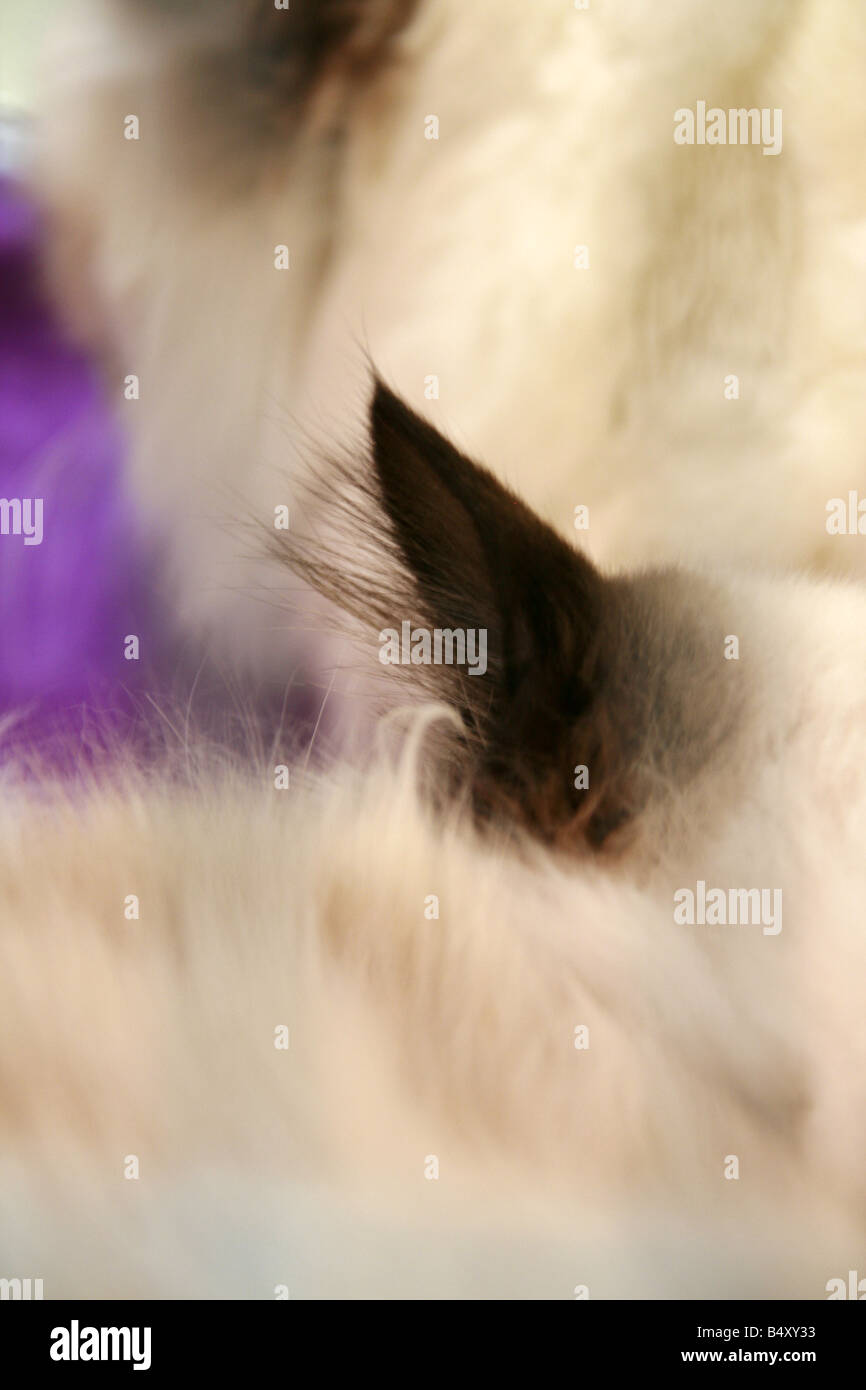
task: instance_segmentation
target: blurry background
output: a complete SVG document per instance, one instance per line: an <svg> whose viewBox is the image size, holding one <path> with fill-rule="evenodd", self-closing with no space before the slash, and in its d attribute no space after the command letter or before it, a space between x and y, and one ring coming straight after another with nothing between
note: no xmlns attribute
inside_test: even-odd
<svg viewBox="0 0 866 1390"><path fill-rule="evenodd" d="M20 161L20 126L22 118L34 104L37 81L38 56L45 28L63 8L64 0L0 0L0 138L0 168L7 169Z"/></svg>
<svg viewBox="0 0 866 1390"><path fill-rule="evenodd" d="M126 484L126 449L99 365L69 336L44 289L40 250L46 228L24 178L32 143L32 119L43 83L50 88L51 70L42 49L54 20L69 11L75 0L0 0L0 499L43 499L44 533L42 544L25 547L20 536L0 534L0 768L13 750L19 760L25 748L66 767L70 749L75 763L132 739L139 753L152 738L145 725L163 726L162 709L197 695L196 712L221 739L237 744L255 737L256 721L283 718L284 688L238 694L226 672L212 673L205 653L180 639L155 579L161 561L153 542L146 541ZM321 699L297 692L291 711L298 728L315 721ZM128 660L124 654L130 633L140 640L140 659Z"/></svg>
<svg viewBox="0 0 866 1390"><path fill-rule="evenodd" d="M31 145L30 121L41 79L51 80L40 60L46 32L65 0L0 0L0 498L41 498L44 506L44 536L41 545L25 547L18 535L0 535L0 748L52 744L54 734L74 732L79 750L88 742L88 730L126 726L152 662L123 661L123 636L134 631L153 659L157 642L149 634L151 611L148 568L124 485L122 442L114 425L99 371L68 337L45 298L40 267L41 219L21 180Z"/></svg>

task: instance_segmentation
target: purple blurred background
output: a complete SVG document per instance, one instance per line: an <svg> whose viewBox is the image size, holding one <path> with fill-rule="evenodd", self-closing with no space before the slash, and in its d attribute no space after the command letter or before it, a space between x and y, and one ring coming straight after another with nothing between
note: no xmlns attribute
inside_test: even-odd
<svg viewBox="0 0 866 1390"><path fill-rule="evenodd" d="M0 727L7 742L40 741L58 732L96 738L101 724L120 731L136 706L136 692L155 679L156 634L162 629L149 577L152 571L123 481L123 446L94 369L62 333L41 293L38 266L40 227L33 205L11 180L0 177L0 499L43 498L43 540L26 546L22 535L0 534ZM146 661L124 659L124 637L137 633Z"/></svg>
<svg viewBox="0 0 866 1390"><path fill-rule="evenodd" d="M39 265L42 232L34 206L18 184L0 174L0 499L43 499L43 542L25 546L23 535L0 534L0 757L32 749L66 770L105 752L132 748L138 756L154 745L163 749L176 736L171 714L181 709L185 723L239 752L256 753L289 739L296 748L316 729L323 743L330 719L321 720L322 689L291 677L288 651L286 681L256 682L207 658L193 637L179 637L157 579L160 569L154 539L147 541L125 483L124 444L95 367L64 333L43 294ZM140 660L126 660L123 643L130 633L139 637Z"/></svg>

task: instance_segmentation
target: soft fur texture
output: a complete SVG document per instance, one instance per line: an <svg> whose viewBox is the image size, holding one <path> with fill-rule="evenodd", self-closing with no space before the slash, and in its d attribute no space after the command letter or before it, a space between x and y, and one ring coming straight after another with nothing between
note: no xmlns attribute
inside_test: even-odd
<svg viewBox="0 0 866 1390"><path fill-rule="evenodd" d="M861 569L857 540L827 537L825 503L863 479L862 65L866 19L856 3L568 4L423 0L398 20L381 4L369 64L307 48L293 100L234 61L244 7L184 5L91 4L68 49L41 166L55 226L53 273L71 315L116 376L139 374L142 399L124 404L139 494L175 542L170 580L185 618L257 664L281 670L298 659L297 638L282 644L250 598L308 582L300 613L316 634L335 599L349 611L354 647L376 669L376 630L387 615L487 625L494 651L483 685L440 670L380 672L375 691L393 711L359 771L345 763L314 781L293 756L291 789L274 790L274 755L258 769L222 771L183 723L166 777L119 772L76 793L10 784L0 842L0 1071L5 1265L44 1276L47 1294L310 1296L590 1296L824 1296L826 1281L858 1265L866 1232L863 981L866 799L866 595L850 581L754 576L760 565ZM672 112L698 100L784 108L784 151L676 147ZM697 884L782 890L783 930L675 923L674 893ZM280 502L300 510L291 534L241 559L238 517L269 523ZM331 512L312 514L300 489L303 461L350 451L351 466L317 475ZM589 552L631 572L606 576L563 545L577 503L590 505ZM365 450L370 355L412 408L449 430L450 444L379 385ZM553 524L551 531L470 460L480 457ZM589 763L591 796L571 795L574 762ZM122 139L127 113L141 117L141 140ZM589 246L590 270L572 267L575 243ZM123 918L126 895L140 896L141 920ZM724 400L727 374L740 375L741 399ZM291 271L272 266L279 243L291 248ZM138 1182L122 1177L127 1154L141 1160ZM423 139L428 114L440 117L439 140ZM423 397L428 374L440 377L439 401Z"/></svg>
<svg viewBox="0 0 866 1390"><path fill-rule="evenodd" d="M826 1281L850 1266L866 1225L861 1156L866 1135L866 1041L858 981L863 978L865 663L866 598L852 588L789 582L716 585L710 607L703 581L674 573L636 577L624 601L639 617L645 641L620 653L639 686L661 666L705 691L691 724L680 701L656 700L640 764L679 749L671 785L657 786L638 814L639 833L611 852L586 855L579 819L567 816L551 850L545 823L519 830L506 808L478 820L465 797L429 804L430 735L453 708L416 711L399 761L384 741L363 772L272 791L273 767L242 778L214 771L206 750L186 742L186 787L131 781L84 797L10 795L3 832L2 1039L7 1260L37 1268L55 1293L266 1295L269 1280L303 1296L567 1296L580 1284L598 1296L822 1296ZM678 925L673 894L703 878L711 886L780 889L783 927ZM611 668L602 662L588 708L602 711ZM486 692L492 702L510 651L503 637ZM514 752L503 745L491 776L507 778ZM739 635L740 661L724 661L724 633ZM404 503L381 495L397 536ZM122 1177L130 1153L142 1164L137 1183ZM414 441L417 423L384 405ZM140 919L124 918L129 893L140 898ZM700 617L708 641L697 649L689 636ZM278 1026L290 1028L289 1050L275 1047ZM458 486L490 493L482 474ZM536 526L515 501L515 526ZM588 1028L589 1048L575 1047L576 1028ZM533 591L530 564L517 585Z"/></svg>
<svg viewBox="0 0 866 1390"><path fill-rule="evenodd" d="M861 782L839 787L835 769L863 764L863 600L842 591L770 588L731 599L747 606L752 665L770 670L774 697L800 674L772 661L802 639L804 612L811 612L826 672L793 698L782 720L760 718L746 735L753 757L683 807L697 823L689 850L661 846L650 880L635 888L614 871L556 862L476 840L463 823L434 825L404 777L380 769L357 786L269 792L270 768L252 786L213 780L187 793L143 787L35 808L7 799L1 865L4 1267L43 1275L48 1294L269 1297L275 1284L288 1283L293 1295L565 1296L585 1282L594 1296L822 1296L826 1280L856 1264L863 1238L864 1044L859 988L864 966ZM675 927L671 887L706 882L782 886L786 920L778 938L751 927ZM853 646L858 670L844 713L828 721ZM139 1182L123 1181L124 1157L135 1152L142 1163ZM124 897L140 894L141 920L124 920ZM274 1049L276 1025L289 1025L290 1051ZM740 1181L723 1178L728 1154L740 1156ZM589 1026L590 1049L574 1050L574 1027ZM427 1155L440 1159L439 1182L424 1180ZM439 920L424 918L428 893L439 894Z"/></svg>
<svg viewBox="0 0 866 1390"><path fill-rule="evenodd" d="M627 565L677 559L863 571L859 540L826 535L826 501L864 484L864 186L866 14L858 0L739 0L731 6L673 0L660 7L599 1L583 12L560 0L476 0L423 0L369 76L323 101L326 116L300 119L282 89L265 85L251 108L249 72L232 23L244 6L180 5L173 25L162 7L91 0L53 64L41 183L56 223L56 277L72 314L106 348L114 381L137 372L143 396L121 408L133 435L138 492L175 539L172 587L189 622L206 624L257 661L283 667L287 653L249 592L271 582L237 539L239 511L272 520L274 505L293 501L290 476L311 432L317 440L360 436L368 389L368 354L409 403L496 470L561 531L570 533L575 505L590 506L589 546L595 557ZM689 147L673 143L674 112L697 101L783 109L783 152L768 158L759 146ZM122 138L126 114L140 116L141 139ZM289 246L291 270L274 270L276 245ZM725 400L725 377L740 376L740 400ZM573 268L575 245L589 247L589 270ZM439 116L439 140L424 139L427 115ZM427 376L439 376L439 400L425 399Z"/></svg>

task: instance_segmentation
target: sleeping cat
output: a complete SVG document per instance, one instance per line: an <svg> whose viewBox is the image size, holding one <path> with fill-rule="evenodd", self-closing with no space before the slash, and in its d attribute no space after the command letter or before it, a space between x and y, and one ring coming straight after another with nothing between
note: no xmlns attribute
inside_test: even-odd
<svg viewBox="0 0 866 1390"><path fill-rule="evenodd" d="M300 573L337 608L386 720L364 763L311 778L299 758L232 772L187 736L178 772L162 781L121 766L83 792L8 786L0 831L0 1198L4 1269L38 1272L48 1297L826 1297L830 1280L858 1265L866 1232L863 828L866 821L866 595L848 583L734 578L669 568L608 577L380 382L373 389L368 450L317 469L310 487L333 504L318 543L291 532L270 548L275 585ZM486 631L487 670L426 659L419 632ZM413 632L406 662L381 661L389 633Z"/></svg>
<svg viewBox="0 0 866 1390"><path fill-rule="evenodd" d="M860 535L827 531L827 502L864 486L864 10L852 0L570 5L560 0L363 0L353 6L85 0L57 49L36 181L49 217L49 273L71 321L101 356L126 428L138 501L171 549L164 582L182 621L219 651L288 680L299 664L384 716L360 754L319 773L279 739L258 770L233 768L187 725L162 778L119 764L81 791L9 781L0 824L0 1221L4 1270L38 1273L47 1295L210 1297L817 1297L862 1258L864 1227L863 829L866 816L866 595L849 581L778 576L779 568L863 573ZM675 115L697 102L781 112L781 150L677 144Z"/></svg>

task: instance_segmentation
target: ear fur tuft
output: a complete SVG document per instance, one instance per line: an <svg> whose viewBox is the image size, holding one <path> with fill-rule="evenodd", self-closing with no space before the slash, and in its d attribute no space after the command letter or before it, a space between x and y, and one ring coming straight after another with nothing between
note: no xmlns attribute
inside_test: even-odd
<svg viewBox="0 0 866 1390"><path fill-rule="evenodd" d="M459 714L465 731L447 785L467 788L479 820L520 825L548 843L599 849L618 842L650 796L654 773L647 746L664 717L685 728L691 717L665 635L654 655L655 601L661 597L676 622L681 588L670 578L608 579L486 470L466 457L377 378L370 408L370 456L366 469L344 460L315 489L331 540L281 538L276 547L282 559L353 618L369 644L371 630L462 634L485 633L486 662L484 671L426 660L386 668L397 699L408 681L416 695L447 701ZM703 730L699 728L684 738L673 732L669 747L688 747L679 764L700 762ZM660 783L671 776L664 739L654 768ZM690 628L684 650L696 641Z"/></svg>

